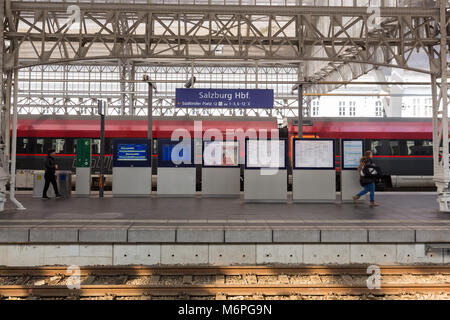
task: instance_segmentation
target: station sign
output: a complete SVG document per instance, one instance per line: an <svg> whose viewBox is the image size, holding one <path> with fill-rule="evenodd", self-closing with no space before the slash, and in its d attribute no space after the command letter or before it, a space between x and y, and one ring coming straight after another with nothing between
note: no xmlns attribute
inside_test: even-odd
<svg viewBox="0 0 450 320"><path fill-rule="evenodd" d="M274 102L274 93L272 89L208 89L200 88L196 89L192 88L187 89L183 88L177 88L176 91L176 100L175 98L176 107L187 108L273 108Z"/></svg>

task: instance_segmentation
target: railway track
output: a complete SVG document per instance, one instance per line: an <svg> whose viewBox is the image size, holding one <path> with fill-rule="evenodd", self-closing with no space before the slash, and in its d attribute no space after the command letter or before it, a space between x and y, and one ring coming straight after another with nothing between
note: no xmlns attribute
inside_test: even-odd
<svg viewBox="0 0 450 320"><path fill-rule="evenodd" d="M440 283L383 283L379 289L369 289L365 283L320 283L314 282L305 284L290 283L287 276L291 275L312 276L317 275L343 277L347 276L368 277L366 267L232 267L191 267L187 268L161 267L83 267L78 274L80 279L108 277L114 279L122 279L120 284L87 284L81 280L81 286L76 289L71 289L66 285L52 285L44 281L39 285L28 284L31 278L55 277L61 280L74 273L63 267L17 268L0 268L0 277L25 277L24 284L16 285L0 285L0 296L24 298L31 297L54 298L74 297L78 298L99 297L150 297L154 296L177 297L210 297L221 298L233 296L251 296L255 297L274 296L308 296L347 295L352 296L373 295L441 294L450 295L450 267L440 266L387 266L381 267L381 276L402 276L406 275L421 276L438 275L447 280ZM141 285L125 284L130 277L151 277L152 283ZM159 283L158 279L163 276L176 276L184 278L181 283ZM257 277L278 276L282 283L260 283ZM197 276L211 276L216 280L211 283L195 283L191 280ZM224 277L237 276L243 279L251 279L238 284L226 282Z"/></svg>
<svg viewBox="0 0 450 320"><path fill-rule="evenodd" d="M144 266L116 267L88 267L80 267L80 276L93 274L104 275L111 275L124 274L140 276L163 275L240 275L245 274L268 275L291 274L319 274L323 275L342 274L367 274L367 266L328 266L330 267L318 266L287 267L267 266L234 266L212 267L208 266L182 267L148 267ZM55 267L0 267L0 276L28 275L35 276L70 275L74 273L66 267ZM382 275L420 274L450 274L450 266L416 265L418 266L379 266Z"/></svg>
<svg viewBox="0 0 450 320"><path fill-rule="evenodd" d="M140 286L118 285L90 285L82 286L81 289L70 289L65 286L4 286L0 287L0 295L8 297L26 297L30 296L47 297L67 297L71 296L82 297L101 297L110 295L117 297L158 296L215 296L219 295L230 296L253 296L257 295L272 296L315 295L368 295L366 294L383 295L416 294L435 293L450 294L450 284L416 285L392 285L383 287L379 289L369 289L366 287L326 285L271 285L202 285L164 286Z"/></svg>

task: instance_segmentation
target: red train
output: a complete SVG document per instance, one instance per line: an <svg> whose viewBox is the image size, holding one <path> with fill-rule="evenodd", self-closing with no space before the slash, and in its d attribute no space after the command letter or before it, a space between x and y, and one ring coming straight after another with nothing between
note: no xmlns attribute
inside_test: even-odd
<svg viewBox="0 0 450 320"><path fill-rule="evenodd" d="M409 186L432 186L433 165L432 144L432 119L416 118L316 118L305 121L303 137L331 138L336 139L336 163L339 168L339 159L340 139L349 138L364 139L365 148L373 151L377 164L383 168L385 185L394 187ZM93 175L99 170L98 162L100 126L100 117L70 116L20 116L18 122L17 170L40 170L48 148L56 149L60 168L66 170L74 170L76 138L93 138ZM200 137L209 130L216 129L225 135L226 130L240 130L247 133L261 134L263 129L269 134L278 130L280 137L289 138L289 153L291 157L292 139L297 136L296 119L286 119L283 125L278 125L275 118L259 118L243 119L239 117L222 117L212 121L210 117L166 117L162 118L154 117L153 124L154 150L157 150L156 146L158 138L169 138L175 129L183 128L190 132L193 138L195 125L201 132ZM144 117L126 117L111 117L106 120L106 139L105 144L107 173L111 172L111 138L122 137L147 137L147 122ZM197 140L196 145L201 146L201 141ZM154 161L158 155L154 153ZM157 169L154 165L155 174Z"/></svg>

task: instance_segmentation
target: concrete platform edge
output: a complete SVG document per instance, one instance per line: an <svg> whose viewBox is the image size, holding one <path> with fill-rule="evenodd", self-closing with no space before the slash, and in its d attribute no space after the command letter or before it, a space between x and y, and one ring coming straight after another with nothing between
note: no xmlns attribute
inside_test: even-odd
<svg viewBox="0 0 450 320"><path fill-rule="evenodd" d="M395 228L357 228L359 227L333 229L329 227L324 228L318 227L256 227L248 228L244 226L233 227L229 226L224 227L188 226L179 227L173 226L112 226L69 226L35 225L31 226L0 226L0 244L17 243L218 243L272 243L276 244L313 243L444 243L450 243L450 228L407 228L403 227Z"/></svg>

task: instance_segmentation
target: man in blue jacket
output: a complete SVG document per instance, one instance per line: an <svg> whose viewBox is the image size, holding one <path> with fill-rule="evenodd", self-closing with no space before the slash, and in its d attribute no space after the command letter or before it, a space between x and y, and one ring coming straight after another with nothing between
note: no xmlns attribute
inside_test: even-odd
<svg viewBox="0 0 450 320"><path fill-rule="evenodd" d="M44 200L48 200L47 192L50 184L51 183L55 192L56 198L60 198L62 197L59 193L57 186L56 178L55 174L58 167L55 160L55 151L54 149L50 149L49 151L48 149L48 156L46 157L45 164L45 182L42 199Z"/></svg>

